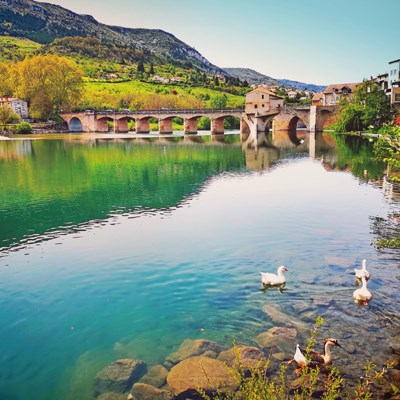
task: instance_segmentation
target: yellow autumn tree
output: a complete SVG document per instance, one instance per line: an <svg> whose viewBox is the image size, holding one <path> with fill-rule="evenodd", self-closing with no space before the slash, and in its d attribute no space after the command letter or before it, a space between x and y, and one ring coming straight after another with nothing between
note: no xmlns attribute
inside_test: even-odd
<svg viewBox="0 0 400 400"><path fill-rule="evenodd" d="M82 94L83 86L83 74L79 67L72 61L64 57L60 57L56 55L48 54L28 57L23 60L12 65L9 70L9 81L15 96L27 100L30 104L34 104L38 115L45 116L49 114L49 109L48 104L51 104L54 111L58 111L64 108L69 108L78 103ZM46 107L42 110L39 104L44 104ZM42 100L47 98L47 102Z"/></svg>
<svg viewBox="0 0 400 400"><path fill-rule="evenodd" d="M4 63L0 63L0 97L4 97L9 95L13 92L12 91L9 84L8 65Z"/></svg>

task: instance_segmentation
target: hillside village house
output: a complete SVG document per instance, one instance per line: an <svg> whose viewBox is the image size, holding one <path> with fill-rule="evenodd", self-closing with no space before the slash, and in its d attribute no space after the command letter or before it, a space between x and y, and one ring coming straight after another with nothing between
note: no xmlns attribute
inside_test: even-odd
<svg viewBox="0 0 400 400"><path fill-rule="evenodd" d="M245 112L248 114L258 114L258 115L272 111L280 108L284 106L284 98L275 94L275 93L263 87L258 87L246 94L246 99Z"/></svg>
<svg viewBox="0 0 400 400"><path fill-rule="evenodd" d="M20 115L22 119L25 119L29 117L28 112L28 105L26 101L16 98L7 97L5 98L0 98L0 105L8 105L16 114Z"/></svg>

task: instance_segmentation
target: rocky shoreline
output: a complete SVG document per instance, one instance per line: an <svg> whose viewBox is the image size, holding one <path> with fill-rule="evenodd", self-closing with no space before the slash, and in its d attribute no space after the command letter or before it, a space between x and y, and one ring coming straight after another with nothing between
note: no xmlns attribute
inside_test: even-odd
<svg viewBox="0 0 400 400"><path fill-rule="evenodd" d="M257 346L239 345L226 348L212 341L204 339L187 339L182 342L176 351L167 356L161 364L149 366L142 360L130 359L117 359L97 373L93 385L93 394L99 400L124 400L128 399L143 400L198 400L202 398L198 391L199 387L211 397L223 385L224 390L235 393L239 384L231 372L232 368L241 368L245 376L249 376L251 369L263 367L269 359L268 375L276 373L283 362L286 366L288 360L292 358L296 343L303 340L302 335L293 325L289 326L277 325L253 338ZM391 361L394 361L394 368L387 371L386 378L379 382L379 395L375 398L400 399L392 394L391 383L400 386L400 342L393 342L391 349ZM289 368L287 375L288 392L293 393L301 386L300 378ZM324 389L324 377L320 377L314 398L319 398ZM350 392L354 393L354 385Z"/></svg>

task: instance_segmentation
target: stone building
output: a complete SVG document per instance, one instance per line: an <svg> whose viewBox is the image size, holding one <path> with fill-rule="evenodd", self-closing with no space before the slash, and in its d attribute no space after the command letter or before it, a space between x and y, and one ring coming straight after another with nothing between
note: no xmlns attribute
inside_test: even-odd
<svg viewBox="0 0 400 400"><path fill-rule="evenodd" d="M263 87L258 87L246 94L246 99L245 112L248 114L256 114L260 115L271 112L275 110L284 106L284 98L275 94L275 93Z"/></svg>
<svg viewBox="0 0 400 400"><path fill-rule="evenodd" d="M322 101L323 105L338 105L341 97L345 96L350 101L354 96L354 89L361 83L346 83L344 84L334 84L330 85L325 89L323 93L323 97Z"/></svg>
<svg viewBox="0 0 400 400"><path fill-rule="evenodd" d="M4 98L0 98L0 105L8 105L16 114L20 115L22 119L25 119L29 117L28 112L28 105L26 101L16 98L6 97Z"/></svg>

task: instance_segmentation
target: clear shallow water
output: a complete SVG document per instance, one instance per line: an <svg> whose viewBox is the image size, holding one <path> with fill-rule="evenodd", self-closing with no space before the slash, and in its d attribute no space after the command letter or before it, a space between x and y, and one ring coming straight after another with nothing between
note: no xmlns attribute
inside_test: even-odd
<svg viewBox="0 0 400 400"><path fill-rule="evenodd" d="M378 252L373 246L372 217L384 218L398 211L398 203L384 197L379 181L383 168L371 161L371 153L366 142L334 142L330 137L318 137L316 149L290 145L268 148L248 149L237 135L221 138L110 141L0 141L0 246L0 393L2 399L90 398L92 381L96 372L116 358L131 357L144 359L149 365L161 363L185 338L206 338L230 347L233 340L253 344L256 335L275 325L263 309L264 304L272 305L310 324L320 314L327 320L320 336L336 336L345 348L334 360L351 377L360 375L348 365L364 364L365 356L381 363L386 360L389 340L398 331L399 271L398 253L392 251ZM366 308L353 304L352 293L355 288L352 270L367 258L372 277L369 287L375 298ZM261 290L259 271L274 271L279 264L288 265L286 292Z"/></svg>

